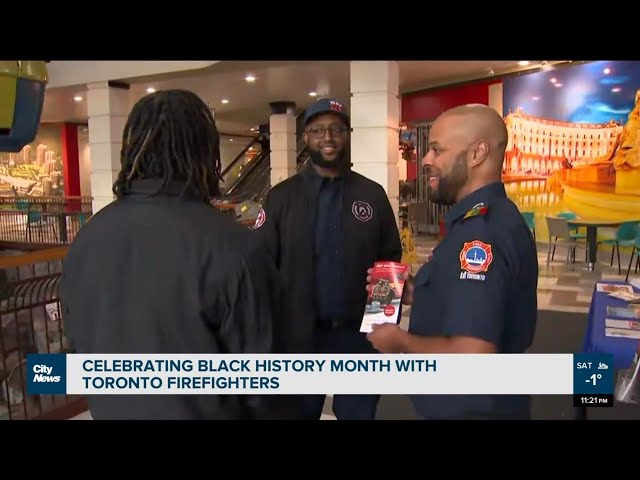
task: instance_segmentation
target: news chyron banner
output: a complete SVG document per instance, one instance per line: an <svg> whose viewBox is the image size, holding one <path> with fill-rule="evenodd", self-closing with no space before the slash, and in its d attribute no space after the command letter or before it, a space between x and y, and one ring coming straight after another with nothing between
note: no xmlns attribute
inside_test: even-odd
<svg viewBox="0 0 640 480"><path fill-rule="evenodd" d="M46 354L27 354L27 393L31 395L46 394L100 395L119 394L153 395L172 394L287 394L502 394L573 395L575 406L612 406L614 387L613 359L610 354L441 354L435 355L393 354L287 355L269 354L264 355L204 354L185 355L133 354L122 355Z"/></svg>

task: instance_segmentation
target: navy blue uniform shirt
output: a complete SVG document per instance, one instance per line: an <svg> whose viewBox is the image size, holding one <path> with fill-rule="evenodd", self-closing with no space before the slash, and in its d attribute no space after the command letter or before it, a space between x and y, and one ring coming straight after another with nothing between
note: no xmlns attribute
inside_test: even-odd
<svg viewBox="0 0 640 480"><path fill-rule="evenodd" d="M317 205L315 229L315 240L314 253L315 257L316 304L318 308L318 321L322 323L342 318L346 315L344 277L344 250L342 246L342 206L344 180L340 177L332 178L322 177L312 170L308 173L316 189L317 199Z"/></svg>
<svg viewBox="0 0 640 480"><path fill-rule="evenodd" d="M495 344L498 353L524 353L532 343L536 324L538 268L536 247L532 235L516 205L506 196L504 185L498 182L486 186L470 194L452 208L446 218L448 233L434 250L431 260L420 269L415 278L415 289L409 329L412 333L427 336L468 336L482 339ZM525 396L485 395L430 395L413 397L415 407L424 418L478 418L527 417L529 413L529 398Z"/></svg>

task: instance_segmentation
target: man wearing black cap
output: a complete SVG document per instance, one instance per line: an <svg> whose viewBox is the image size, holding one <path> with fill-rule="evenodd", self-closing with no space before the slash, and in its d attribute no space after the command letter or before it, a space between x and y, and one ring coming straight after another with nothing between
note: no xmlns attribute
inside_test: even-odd
<svg viewBox="0 0 640 480"><path fill-rule="evenodd" d="M265 243L275 259L286 286L288 318L284 334L291 353L375 353L365 335L359 332L366 301L366 288L367 269L377 260L401 261L402 250L394 212L383 187L350 169L349 153L350 119L342 102L326 98L319 100L309 107L305 115L304 138L312 163L294 176L274 186L269 193L253 229ZM333 400L333 411L338 419L374 419L379 395L336 395ZM303 396L302 419L320 419L325 396Z"/></svg>

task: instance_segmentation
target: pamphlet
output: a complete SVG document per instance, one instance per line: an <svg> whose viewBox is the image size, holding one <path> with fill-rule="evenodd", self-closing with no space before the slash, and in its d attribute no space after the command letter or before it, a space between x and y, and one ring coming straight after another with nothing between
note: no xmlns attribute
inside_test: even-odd
<svg viewBox="0 0 640 480"><path fill-rule="evenodd" d="M387 323L399 323L401 312L401 300L404 283L404 276L409 270L409 265L397 262L384 261L382 262L376 262L372 272L369 293L361 326L360 332L367 333L372 332L372 324Z"/></svg>
<svg viewBox="0 0 640 480"><path fill-rule="evenodd" d="M640 320L640 305L635 305L631 304L630 306L624 307L607 306L607 316L613 318Z"/></svg>
<svg viewBox="0 0 640 480"><path fill-rule="evenodd" d="M605 321L605 327L609 328L634 330L640 333L640 321L629 320L625 320L606 318Z"/></svg>
<svg viewBox="0 0 640 480"><path fill-rule="evenodd" d="M612 293L624 292L633 293L633 288L630 286L632 285L620 284L597 283L597 292Z"/></svg>
<svg viewBox="0 0 640 480"><path fill-rule="evenodd" d="M618 299L625 301L629 303L640 303L640 294L636 293L632 293L625 291L621 290L609 294L610 297Z"/></svg>
<svg viewBox="0 0 640 480"><path fill-rule="evenodd" d="M636 339L640 339L640 330L636 330L625 328L617 328L605 327L605 333L607 337L630 338Z"/></svg>

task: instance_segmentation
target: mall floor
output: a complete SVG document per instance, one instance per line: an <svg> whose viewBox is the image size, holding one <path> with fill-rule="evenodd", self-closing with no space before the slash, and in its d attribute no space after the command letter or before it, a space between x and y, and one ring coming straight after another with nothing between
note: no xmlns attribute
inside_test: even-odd
<svg viewBox="0 0 640 480"><path fill-rule="evenodd" d="M601 279L624 279L629 260L629 252L622 250L621 255L621 274L618 273L617 257L610 267L611 247L602 247L599 251L598 258L599 262L594 271L587 271L585 260L585 250L576 250L576 263L567 263L566 247L558 246L553 261L547 266L548 243L538 243L539 268L538 303L539 311L545 315L544 324L540 323L534 351L554 353L571 353L580 348L590 302L595 282ZM533 407L539 411L533 418L546 419L572 419L575 412L567 398L543 398ZM390 396L382 399L378 412L378 419L412 419L416 417L408 400L400 396ZM415 236L413 240L420 264L425 261L437 243L437 239L429 236ZM640 418L640 408L622 406L615 413L621 418ZM335 420L331 407L331 397L327 396L322 420ZM407 308L403 313L402 324L405 328L408 323L411 309ZM90 412L86 412L72 419L77 420L91 420ZM629 279L640 279L640 274L633 274L633 268ZM413 267L414 273L420 266L416 263ZM596 412L596 416L603 416L602 412Z"/></svg>

